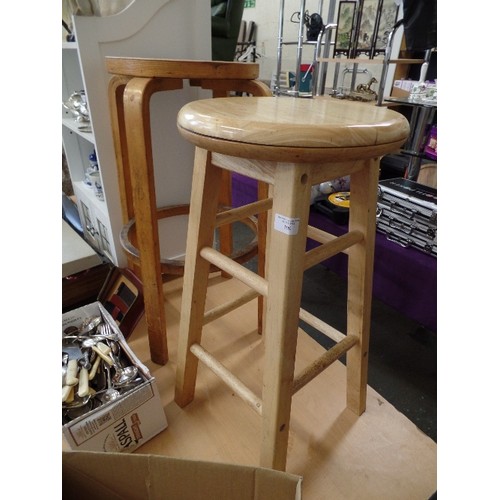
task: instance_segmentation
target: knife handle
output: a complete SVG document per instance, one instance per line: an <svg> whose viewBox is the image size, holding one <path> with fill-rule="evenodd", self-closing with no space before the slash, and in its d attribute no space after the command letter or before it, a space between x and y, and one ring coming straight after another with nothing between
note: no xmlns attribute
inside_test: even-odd
<svg viewBox="0 0 500 500"><path fill-rule="evenodd" d="M78 382L77 374L78 372L78 363L76 359L70 359L68 362L66 377L66 385L70 386L74 386L79 383Z"/></svg>
<svg viewBox="0 0 500 500"><path fill-rule="evenodd" d="M68 398L72 389L72 386L71 386L66 385L62 387L62 402L65 402Z"/></svg>
<svg viewBox="0 0 500 500"><path fill-rule="evenodd" d="M70 403L74 401L74 386L64 386L69 388L68 394L64 401L67 403ZM63 394L64 392L64 387L63 389Z"/></svg>
<svg viewBox="0 0 500 500"><path fill-rule="evenodd" d="M95 376L100 363L101 359L98 355L96 358L89 374L89 379L90 381L94 379Z"/></svg>
<svg viewBox="0 0 500 500"><path fill-rule="evenodd" d="M79 375L78 395L81 399L89 394L89 374L88 370L82 367L80 370Z"/></svg>
<svg viewBox="0 0 500 500"><path fill-rule="evenodd" d="M99 341L98 343L97 341L97 347L104 355L108 355L111 351L112 350L110 346L109 346L103 342Z"/></svg>
<svg viewBox="0 0 500 500"><path fill-rule="evenodd" d="M92 350L98 354L98 356L104 360L108 365L113 366L113 363L110 357L105 354L95 346L92 346Z"/></svg>

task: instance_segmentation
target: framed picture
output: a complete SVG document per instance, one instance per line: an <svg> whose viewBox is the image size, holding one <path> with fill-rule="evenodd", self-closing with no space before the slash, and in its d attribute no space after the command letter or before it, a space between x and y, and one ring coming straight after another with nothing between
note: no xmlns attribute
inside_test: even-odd
<svg viewBox="0 0 500 500"><path fill-rule="evenodd" d="M338 55L340 54L347 55L350 49L352 32L356 7L356 1L340 1L339 4L337 20L337 28L335 38L334 51L334 55Z"/></svg>
<svg viewBox="0 0 500 500"><path fill-rule="evenodd" d="M142 289L142 285L137 276L131 270L113 267L108 276L97 298L114 319L126 339L130 336L144 312L144 302Z"/></svg>
<svg viewBox="0 0 500 500"><path fill-rule="evenodd" d="M383 0L364 0L362 7L362 11L359 25L359 29L357 41L355 49L356 56L363 54L370 55L375 42L377 21L378 21L378 14L382 8Z"/></svg>
<svg viewBox="0 0 500 500"><path fill-rule="evenodd" d="M399 11L399 7L394 0L385 0L383 3L380 18L374 51L375 54L379 54L385 51L388 41L388 37L397 21Z"/></svg>

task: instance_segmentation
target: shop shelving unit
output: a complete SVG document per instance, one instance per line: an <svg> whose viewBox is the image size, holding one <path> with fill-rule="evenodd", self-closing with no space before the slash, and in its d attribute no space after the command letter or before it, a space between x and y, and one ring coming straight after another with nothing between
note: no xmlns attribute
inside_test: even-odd
<svg viewBox="0 0 500 500"><path fill-rule="evenodd" d="M103 17L89 16L73 16L73 28L76 35L76 42L62 42L62 103L75 91L85 90L89 110L92 132L83 132L67 110L62 106L62 140L85 238L97 251L109 259L116 266L123 267L127 266L127 258L121 247L120 235L124 222L121 209L120 193L114 148L108 98L108 84L110 76L106 71L105 60L106 56L119 56L181 59L210 59L210 23L203 23L203 16L209 19L210 9L206 0L185 0L181 3L168 0L135 0L123 11L115 15ZM154 140L152 155L169 159L169 164L158 162L158 185L162 185L162 190L157 193L158 206L189 203L193 147L179 140L175 126L175 117L179 104L192 99L190 91L180 90L173 96L161 96L155 102L155 108L151 113L169 113L172 117L172 128L168 130L157 130L153 126L152 133ZM84 184L85 171L89 164L88 155L95 150L102 180L104 200L98 199L90 188ZM174 239L165 234L166 246ZM191 12L199 13L200 17L192 18ZM191 30L185 30L184 26L191 26Z"/></svg>
<svg viewBox="0 0 500 500"><path fill-rule="evenodd" d="M430 50L424 58L394 58L392 54L396 47L399 53L399 46L395 41L398 30L402 24L397 24L389 34L387 44L384 51L376 53L372 50L367 57L357 57L354 42L354 49L351 48L345 56L339 55L332 58L331 54L334 47L334 35L338 26L335 22L338 1L330 0L328 4L328 9L325 9L323 0L318 0L316 12L322 16L325 27L318 37L317 41L307 41L305 33L305 24L300 21L296 41L287 41L283 40L284 24L285 0L280 0L276 78L273 91L277 95L284 95L299 96L299 78L296 76L294 88L284 88L279 77L282 73L283 48L287 45L296 45L296 75L299 75L303 57L303 50L306 45L313 45L313 95L323 95L325 91L326 81L329 64L335 64L333 88L337 85L340 64L353 64L353 76L351 80L351 88L354 89L358 65L382 65L378 94L376 105L382 105L387 84L390 65L405 64L421 64L430 58ZM352 40L357 40L363 10L364 0L357 0L356 5L356 11L353 26ZM303 20L307 9L308 0L294 0L300 2L298 13L299 20ZM375 23L377 24L382 5L379 1ZM323 18L323 11L327 11L326 16Z"/></svg>
<svg viewBox="0 0 500 500"><path fill-rule="evenodd" d="M299 79L296 75L295 83L293 88L284 88L280 82L279 76L282 72L283 47L289 45L296 46L296 69L295 74L300 76L300 68L302 63L304 46L312 46L314 51L313 60L316 59L318 51L318 42L307 40L305 25L302 21L306 12L307 0L300 0L298 15L299 20L296 40L291 41L284 40L284 26L285 0L280 0L279 22L278 29L278 41L277 58L276 81L273 90L275 94L279 95L283 94L295 96L299 96ZM334 17L335 0L331 0L328 11L328 15L326 24L330 25ZM331 30L328 30L322 42L325 48L325 52L329 50L331 37ZM316 12L323 17L323 0L318 0Z"/></svg>

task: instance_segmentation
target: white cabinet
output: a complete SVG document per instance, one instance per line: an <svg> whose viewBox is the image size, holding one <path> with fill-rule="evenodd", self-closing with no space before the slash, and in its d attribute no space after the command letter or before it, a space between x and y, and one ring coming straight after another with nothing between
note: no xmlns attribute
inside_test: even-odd
<svg viewBox="0 0 500 500"><path fill-rule="evenodd" d="M69 110L62 106L62 139L75 195L78 201L78 207L85 237L89 243L112 261L117 262L115 248L109 243L112 233L110 221L107 215L108 210L105 201L97 198L91 186L85 183L85 172L90 164L89 155L95 151L95 137L93 131L89 131L89 124L85 122L77 122ZM78 49L76 42L63 43L62 52L63 80L62 89L62 101L65 102L72 93L84 89L83 77L80 68Z"/></svg>
<svg viewBox="0 0 500 500"><path fill-rule="evenodd" d="M120 244L120 233L124 223L121 212L120 196L109 109L108 92L109 75L106 70L105 61L106 56L117 56L209 60L211 56L211 29L210 4L204 0L136 0L120 14L104 17L73 16L73 23L77 42L62 43L62 99L63 103L74 91L85 90L93 132L84 131L62 104L62 141L86 239L117 266L125 268L127 260ZM159 170L155 172L158 206L189 202L193 152L192 146L178 137L175 122L177 108L195 97L191 88L154 99L152 114L162 112L172 116L172 127L168 130L156 130L153 117L153 154ZM95 150L101 176L104 200L98 199L91 188L85 184L85 172L90 163L89 156Z"/></svg>

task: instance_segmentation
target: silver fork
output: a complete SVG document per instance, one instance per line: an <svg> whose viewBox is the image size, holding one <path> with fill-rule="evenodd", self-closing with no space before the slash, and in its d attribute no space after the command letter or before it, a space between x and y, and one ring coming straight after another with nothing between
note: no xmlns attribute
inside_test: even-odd
<svg viewBox="0 0 500 500"><path fill-rule="evenodd" d="M116 335L112 332L110 325L108 323L104 322L105 323L101 323L98 328L99 332L99 335L106 337L111 337Z"/></svg>

